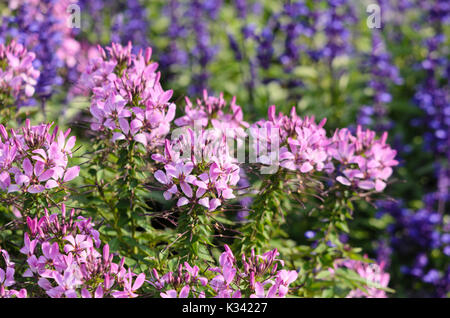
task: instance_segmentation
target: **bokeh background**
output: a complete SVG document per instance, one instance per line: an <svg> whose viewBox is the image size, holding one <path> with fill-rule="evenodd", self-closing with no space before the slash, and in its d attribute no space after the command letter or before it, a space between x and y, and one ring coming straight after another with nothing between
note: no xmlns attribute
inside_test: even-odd
<svg viewBox="0 0 450 318"><path fill-rule="evenodd" d="M96 46L118 42L124 45L131 41L136 51L151 45L154 60L158 62L164 89L174 89L174 100L180 111L184 105L183 97L198 98L206 88L210 93L223 92L226 98L236 97L244 112L245 119L251 122L266 116L269 105L276 105L278 110L286 112L294 105L300 115L314 115L319 118L327 117L327 128L366 126L379 132L389 131L389 141L398 152L400 165L396 170L394 179L381 199L357 206L349 235L340 238L366 250L370 257L384 263L391 276L390 287L397 291L391 297L448 297L450 290L450 218L449 199L450 177L450 137L449 42L450 2L445 0L348 1L344 0L317 1L259 0L77 0L9 0L1 3L0 42L15 37L37 55L35 66L41 70L35 101L20 108L23 117L33 114L39 120L54 120L61 126L71 127L81 142L89 143L84 124L88 119L89 101L77 89L79 75L91 57L95 56ZM290 223L289 233L299 242L312 235L300 218ZM79 28L67 28L67 7L72 4L80 9ZM367 21L374 12L366 12L369 4L376 4L380 7L381 28L370 28ZM47 10L51 5L57 9Z"/></svg>

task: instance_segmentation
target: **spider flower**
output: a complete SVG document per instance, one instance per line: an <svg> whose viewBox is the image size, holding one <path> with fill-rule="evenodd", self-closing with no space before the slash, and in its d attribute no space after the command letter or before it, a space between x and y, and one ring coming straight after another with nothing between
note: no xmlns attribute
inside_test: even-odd
<svg viewBox="0 0 450 318"><path fill-rule="evenodd" d="M149 282L160 294L164 298L181 298L194 297L203 298L207 297L222 298L261 297L285 297L289 290L289 285L297 279L298 275L297 271L277 270L277 264L284 265L283 261L276 259L278 253L276 249L268 252L262 255L256 255L252 250L252 255L247 258L242 254L242 264L240 267L234 255L229 246L225 245L225 251L220 255L218 267L211 267L203 274L209 277L213 275L211 279L200 275L200 268L197 266L192 266L186 262L178 266L178 271L169 271L161 277L156 269L152 269L152 276ZM267 294L263 291L265 286L271 286Z"/></svg>
<svg viewBox="0 0 450 318"><path fill-rule="evenodd" d="M181 127L185 126L189 126L193 129L197 126L205 128L209 126L219 130L231 138L242 138L246 136L244 129L249 127L249 124L243 120L243 115L242 108L236 104L236 98L234 97L228 106L227 102L224 100L222 92L219 97L209 96L207 90L203 90L203 99L197 99L194 104L187 96L186 98L185 115L173 121L176 125Z"/></svg>
<svg viewBox="0 0 450 318"><path fill-rule="evenodd" d="M45 215L40 218L26 218L29 232L24 234L24 245L20 251L27 256L27 268L23 276L36 281L38 286L49 296L53 298L76 298L80 297L87 298L115 297L120 298L129 297L133 298L138 296L137 292L145 280L145 274L137 275L124 267L123 257L118 264L114 262L114 255L110 253L108 244L103 245L102 250L98 231L91 219L87 219L81 216L75 217L76 212L73 208L68 214L63 203L60 213L50 214L46 208Z"/></svg>
<svg viewBox="0 0 450 318"><path fill-rule="evenodd" d="M69 166L69 158L72 157L72 152L76 140L75 136L69 137L70 129L65 132L61 131L56 126L51 133L51 124L43 124L35 126L31 126L30 122L27 118L25 126L20 130L11 129L9 134L4 126L0 124L0 189L8 193L20 191L24 193L40 193L53 188L59 187L77 177L80 170L79 166Z"/></svg>
<svg viewBox="0 0 450 318"><path fill-rule="evenodd" d="M336 160L339 164L339 171L340 175L335 178L338 182L346 186L354 186L363 190L374 190L378 192L383 191L386 186L386 182L393 172L392 168L399 164L395 159L396 153L386 142L387 135L386 131L380 139L376 139L375 132L368 129L364 131L359 125L355 137L346 129L337 130L331 139L332 141L328 149L328 152L332 159Z"/></svg>
<svg viewBox="0 0 450 318"><path fill-rule="evenodd" d="M14 279L15 271L15 263L11 261L9 255L7 251L0 248L0 253L3 259L3 263L5 264L6 268L4 269L0 267L0 298L14 298L12 297L21 298L27 298L27 289L22 289L19 291L10 288L16 283Z"/></svg>
<svg viewBox="0 0 450 318"><path fill-rule="evenodd" d="M170 129L170 123L175 117L175 104L168 102L172 96L172 90L164 91L160 83L160 73L156 71L159 65L151 60L152 49L148 47L143 53L142 49L137 55L132 53L132 47L130 42L127 47L114 43L105 49L99 47L99 57L92 59L81 77L80 85L83 90L93 95L90 110L92 117L91 129L96 132L100 132L105 138L111 138L112 142L119 142L123 140L128 143L135 142L140 143L149 148L153 149L164 144L164 140Z"/></svg>
<svg viewBox="0 0 450 318"><path fill-rule="evenodd" d="M217 130L204 130L196 131L186 128L187 138L183 135L171 142L166 141L165 157L157 153L151 157L156 161L165 163L164 170L157 170L154 174L155 179L165 187L164 197L168 200L174 196L178 197L177 206L183 206L188 204L205 206L209 211L215 211L225 200L234 199L233 188L238 182L240 177L239 173L240 169L235 159L229 155L225 137Z"/></svg>
<svg viewBox="0 0 450 318"><path fill-rule="evenodd" d="M32 64L35 59L35 54L29 51L22 45L13 40L8 45L0 44L0 100L7 106L21 105L26 103L34 94L36 85L40 74L39 70L35 69Z"/></svg>
<svg viewBox="0 0 450 318"><path fill-rule="evenodd" d="M354 271L363 279L369 284L365 291L358 289L352 290L347 296L347 298L386 298L386 292L380 288L386 288L389 282L390 276L389 274L383 271L384 263L376 264L378 263L367 263L362 261L348 260L339 260L335 262L335 267L345 267Z"/></svg>

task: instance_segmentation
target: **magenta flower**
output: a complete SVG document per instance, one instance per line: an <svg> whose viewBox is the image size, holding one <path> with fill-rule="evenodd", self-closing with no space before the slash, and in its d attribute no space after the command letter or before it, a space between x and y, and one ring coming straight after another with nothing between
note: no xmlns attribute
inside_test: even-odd
<svg viewBox="0 0 450 318"><path fill-rule="evenodd" d="M4 286L5 287L9 287L15 284L14 275L14 267L10 266L6 268L6 271L0 268L0 285Z"/></svg>
<svg viewBox="0 0 450 318"><path fill-rule="evenodd" d="M52 169L44 170L45 165L41 161L37 161L33 170L33 166L31 162L28 158L25 158L22 165L23 171L16 174L15 178L17 185L23 189L27 192L32 193L39 193L44 191L45 187L40 183L46 181L53 176L54 172Z"/></svg>
<svg viewBox="0 0 450 318"><path fill-rule="evenodd" d="M135 292L141 287L145 280L145 274L139 274L136 278L133 284L132 283L132 274L130 270L129 270L128 274L124 277L124 291L117 291L112 293L113 298L134 298L138 296Z"/></svg>
<svg viewBox="0 0 450 318"><path fill-rule="evenodd" d="M136 297L136 293L146 279L144 274L137 275L124 267L124 257L118 264L113 261L114 255L109 252L109 245L104 245L101 254L98 250L101 245L98 231L94 229L91 220L81 217L75 218L74 208L68 214L63 204L60 213L49 215L48 210L44 210L45 214L41 219L27 217L27 224L31 233L24 234L24 245L20 251L27 256L27 265L23 276L35 279L38 286L44 290L49 296L55 298L66 297L70 298L81 297ZM67 244L62 246L58 243L63 237Z"/></svg>
<svg viewBox="0 0 450 318"><path fill-rule="evenodd" d="M160 294L161 297L164 298L188 298L190 289L189 285L186 285L180 290L179 295L176 290L169 290Z"/></svg>
<svg viewBox="0 0 450 318"><path fill-rule="evenodd" d="M95 290L93 295L85 288L82 289L81 294L82 298L103 298L104 293L103 289L101 285L99 285L96 290Z"/></svg>
<svg viewBox="0 0 450 318"><path fill-rule="evenodd" d="M71 181L78 176L80 169L78 166L70 167L68 165L69 159L72 155L72 150L75 144L75 136L69 137L70 129L65 132L59 131L57 126L50 134L51 124L31 126L29 119L26 119L24 127L20 130L10 130L10 136L6 131L5 126L0 126L0 133L2 138L0 142L0 167L3 171L0 174L0 189L9 193L21 191L35 194L43 192L56 187L62 187L64 183Z"/></svg>
<svg viewBox="0 0 450 318"><path fill-rule="evenodd" d="M355 289L351 291L347 296L347 298L386 298L386 292L380 288L387 288L391 276L383 271L384 263L376 264L378 263L367 263L363 261L347 260L337 260L334 265L335 268L341 267L345 267L354 271L369 284L365 287L365 291L359 289ZM330 269L331 273L334 273L334 269Z"/></svg>
<svg viewBox="0 0 450 318"><path fill-rule="evenodd" d="M74 237L71 235L65 237L64 239L70 243L64 246L64 251L67 255L69 252L73 252L76 255L84 259L87 257L87 253L89 252L85 251L93 246L92 240L89 236L85 235L78 234Z"/></svg>
<svg viewBox="0 0 450 318"><path fill-rule="evenodd" d="M20 104L26 103L27 99L33 96L35 91L35 87L40 74L38 70L33 67L33 62L35 59L35 54L27 51L27 49L22 45L13 40L8 45L0 44L0 64L5 65L0 70L0 93L7 94L11 96L15 101L14 105L5 105L8 106L14 106Z"/></svg>
<svg viewBox="0 0 450 318"><path fill-rule="evenodd" d="M147 141L146 136L142 133L140 133L140 129L142 126L142 122L137 119L132 120L130 124L126 118L120 118L119 121L121 132L117 132L113 133L112 141L123 140L127 140L129 141L134 140L141 143L145 146L147 145Z"/></svg>
<svg viewBox="0 0 450 318"><path fill-rule="evenodd" d="M20 249L20 251L21 253L26 255L29 257L34 254L34 249L35 249L38 242L36 241L38 240L30 240L28 233L25 233L24 236L24 247Z"/></svg>
<svg viewBox="0 0 450 318"><path fill-rule="evenodd" d="M279 270L277 274L276 283L278 284L278 288L279 296L281 297L285 297L288 293L288 286L295 281L298 277L298 273L294 270L289 271L285 270Z"/></svg>
<svg viewBox="0 0 450 318"><path fill-rule="evenodd" d="M171 142L166 142L164 156L155 154L152 157L155 161L165 163L165 172L161 170L156 171L154 175L156 180L165 186L164 198L169 199L174 195L178 196L177 206L180 207L188 204L201 205L210 211L214 211L226 201L235 198L233 192L233 188L238 182L240 178L240 168L235 162L236 160L229 155L225 138L220 137L219 142L215 140L218 136L215 132L201 131L196 133L189 128L186 130L188 137L182 135L177 139ZM191 173L195 170L195 175Z"/></svg>
<svg viewBox="0 0 450 318"><path fill-rule="evenodd" d="M113 135L112 142L120 140L136 141L151 149L162 145L170 129L170 123L173 119L175 114L175 105L169 102L173 94L173 90L163 91L160 82L160 73L156 71L159 64L151 62L151 47L136 55L131 53L132 47L130 42L126 48L114 42L111 47L107 47L106 51L99 47L99 58L92 60L81 77L87 83L84 90L92 94L92 101L90 110L93 117L91 129L108 136L111 131Z"/></svg>
<svg viewBox="0 0 450 318"><path fill-rule="evenodd" d="M264 288L264 284L257 282L255 284L255 294L250 295L250 298L277 298L277 296L276 294L278 289L278 285L276 284L270 285L272 286L268 289L267 294Z"/></svg>
<svg viewBox="0 0 450 318"><path fill-rule="evenodd" d="M19 291L10 288L16 283L14 279L15 269L14 267L15 265L10 259L8 252L4 250L0 249L0 255L1 253L6 267L5 269L0 268L0 298L10 298L14 297L19 298L27 298L27 292L24 288Z"/></svg>
<svg viewBox="0 0 450 318"><path fill-rule="evenodd" d="M399 161L395 160L396 152L386 143L387 133L383 134L382 139L375 139L375 132L368 130L364 131L358 126L356 138L346 129L338 130L331 140L328 152L331 157L339 162L341 167L340 174L335 179L340 183L346 186L354 186L363 190L374 190L378 192L383 191L386 186L386 182L393 172L392 167L397 166Z"/></svg>

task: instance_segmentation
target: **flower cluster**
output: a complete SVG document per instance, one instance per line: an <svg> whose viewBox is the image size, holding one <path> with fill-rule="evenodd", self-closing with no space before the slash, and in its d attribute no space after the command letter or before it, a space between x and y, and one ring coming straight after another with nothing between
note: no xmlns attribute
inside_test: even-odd
<svg viewBox="0 0 450 318"><path fill-rule="evenodd" d="M70 128L65 132L60 131L57 126L50 132L52 124L43 124L35 126L31 126L30 122L27 118L25 127L20 130L11 129L9 134L4 126L0 124L0 189L8 193L19 191L31 193L40 193L46 190L61 187L63 184L72 180L78 176L80 170L79 166L68 167L69 157L72 157L72 150L75 144L76 139L75 135L69 138Z"/></svg>
<svg viewBox="0 0 450 318"><path fill-rule="evenodd" d="M218 96L220 97L209 96L207 90L203 90L203 99L197 99L195 106L187 96L186 98L185 115L175 120L174 123L179 127L189 126L192 128L204 128L211 127L218 130L230 138L236 139L240 139L246 136L244 129L249 127L249 124L243 120L243 115L242 108L236 104L236 99L234 96L228 107L222 93Z"/></svg>
<svg viewBox="0 0 450 318"><path fill-rule="evenodd" d="M173 195L178 196L177 207L189 204L200 205L211 211L216 210L226 200L235 198L232 187L238 183L240 177L239 173L240 169L235 159L230 156L226 139L219 130L203 130L197 131L187 128L186 134L171 142L166 140L164 155L156 154L152 155L153 160L164 164L164 170L157 170L154 174L155 179L166 187L164 196L168 201Z"/></svg>
<svg viewBox="0 0 450 318"><path fill-rule="evenodd" d="M436 58L438 52L444 41L444 36L440 35L426 40L427 54L426 58L422 61L421 66L426 73L426 77L423 83L418 88L414 98L418 106L424 111L426 116L416 121L419 125L425 125L428 129L425 135L426 144L426 148L440 154L447 155L450 151L448 143L450 127L450 95L445 87L441 87L439 83L439 73L448 70L448 61ZM447 75L443 74L440 76L444 77Z"/></svg>
<svg viewBox="0 0 450 318"><path fill-rule="evenodd" d="M187 298L191 295L198 298L205 298L205 291L200 291L201 287L205 287L208 283L208 279L199 275L200 271L198 266L191 267L186 261L183 266L181 263L178 267L177 272L169 272L160 277L156 269L152 269L153 278L149 283L159 291L165 289L165 292L160 292L160 296L163 298Z"/></svg>
<svg viewBox="0 0 450 318"><path fill-rule="evenodd" d="M36 93L43 101L51 97L56 90L56 86L63 84L63 79L60 72L63 67L73 67L76 63L76 59L74 58L80 49L79 43L75 40L72 32L74 29L70 28L67 23L70 13L67 9L71 2L67 0L56 1L52 0L28 1L19 0L21 1L9 1L10 16L5 16L3 21L7 24L7 32L0 35L4 41L9 37L14 37L30 51L34 52L36 56L35 66L39 69L40 75L37 82Z"/></svg>
<svg viewBox="0 0 450 318"><path fill-rule="evenodd" d="M352 290L347 296L347 298L387 298L385 291L381 288L386 288L389 282L390 276L388 273L384 272L384 264L382 263L378 264L376 263L367 263L362 261L350 260L337 260L335 263L335 268L344 267L356 272L362 279L364 279L367 285L365 291L358 289ZM330 269L331 273L335 270Z"/></svg>
<svg viewBox="0 0 450 318"><path fill-rule="evenodd" d="M279 264L284 267L284 262L276 258L279 254L276 249L265 253L262 255L255 255L254 250L252 250L250 258L246 258L245 254L242 255L242 268L238 268L236 260L230 248L225 244L225 249L220 258L220 267L209 269L219 274L211 280L210 284L217 293L217 297L222 298L239 298L246 295L242 293L249 290L252 298L272 298L285 297L288 293L289 289L289 285L297 279L298 275L297 271L277 270ZM266 293L267 285L269 287Z"/></svg>
<svg viewBox="0 0 450 318"><path fill-rule="evenodd" d="M208 272L217 274L213 278L209 280L205 277L199 275L200 271L198 266L191 267L188 263L180 264L177 273L169 272L160 278L156 270L153 270L153 277L150 283L154 287L160 292L160 296L164 298L181 298L194 297L203 298L207 297L224 298L239 298L243 297L260 298L268 298L285 297L289 291L289 285L297 279L298 275L297 271L277 270L278 263L283 266L284 262L276 258L279 254L276 249L268 252L262 255L257 255L252 251L251 257L247 258L242 254L242 266L238 267L236 260L230 248L225 244L225 250L221 255L219 261L220 266L209 268ZM270 286L266 292L267 286Z"/></svg>
<svg viewBox="0 0 450 318"><path fill-rule="evenodd" d="M384 133L380 139L376 139L375 131L364 130L359 125L355 137L348 128L338 129L331 138L327 137L324 127L326 119L321 120L319 124L315 123L314 117L299 117L293 107L289 116L275 113L275 106L270 106L267 120L262 120L253 125L250 130L254 138L253 147L257 154L257 162L264 164L273 163L277 158L277 152L279 147L279 158L281 167L302 173L307 173L315 171L324 171L329 174L337 173L336 180L342 184L348 186L352 185L364 190L370 190L375 189L378 193L385 188L386 182L393 172L392 168L399 163L395 160L396 152L386 143L387 133Z"/></svg>
<svg viewBox="0 0 450 318"><path fill-rule="evenodd" d="M101 246L99 234L91 220L80 216L76 219L74 209L67 215L64 203L61 208L61 214L56 213L51 215L45 208L45 214L41 219L27 217L27 221L29 233L24 234L24 245L20 252L26 255L28 267L23 276L36 280L38 285L49 297L58 298L64 297L71 298L81 297L86 298L99 298L111 296L117 298L137 297L136 291L141 287L145 279L145 274L137 275L124 267L124 257L118 264L113 261L114 255L110 253L108 243L103 246L102 252L98 251Z"/></svg>
<svg viewBox="0 0 450 318"><path fill-rule="evenodd" d="M22 45L13 40L8 45L0 44L0 100L4 107L8 107L26 104L28 99L34 95L35 89L40 73L32 64L35 59L35 54L29 51Z"/></svg>
<svg viewBox="0 0 450 318"><path fill-rule="evenodd" d="M450 279L447 274L448 269L444 268L444 271L439 270L439 266L433 262L433 257L428 252L430 251L439 252L448 257L450 256L450 223L439 213L433 210L432 207L435 203L436 198L431 198L425 197L423 201L434 201L429 203L430 207L415 211L406 207L403 201L394 202L382 201L377 202L379 217L388 214L394 218L395 222L388 227L388 232L390 236L389 244L395 254L403 259L401 270L403 273L419 279L433 287L433 295L441 296L445 296L449 289L449 285Z"/></svg>
<svg viewBox="0 0 450 318"><path fill-rule="evenodd" d="M280 159L282 167L292 170L297 170L302 173L306 173L313 170L317 171L321 171L325 168L331 168L326 161L328 157L326 150L329 142L326 136L326 132L323 128L327 119L322 120L319 124L315 123L314 117L306 117L302 119L297 116L294 107L291 112L291 120L288 122L293 126L288 125L285 134L289 136L287 140L288 147L283 146L280 150ZM269 115L269 119L275 121L273 117ZM294 134L291 129L295 130Z"/></svg>
<svg viewBox="0 0 450 318"><path fill-rule="evenodd" d="M337 176L336 180L342 184L348 186L353 186L365 190L383 191L386 186L386 182L393 172L392 168L399 164L395 159L396 153L386 142L387 135L386 131L380 139L376 139L375 132L368 129L364 131L361 126L357 126L356 137L347 128L337 130L331 139L331 143L328 149L329 156L338 162L338 173L342 175Z"/></svg>
<svg viewBox="0 0 450 318"><path fill-rule="evenodd" d="M266 164L270 163L279 158L283 162L289 157L288 150L288 141L290 137L294 137L296 133L296 128L297 124L303 122L297 115L294 106L292 109L289 117L280 112L277 116L276 113L276 107L273 105L268 108L268 120L263 119L257 122L250 127L250 133L252 137L252 146L255 153L255 158L256 162ZM296 165L282 164L285 166L293 168ZM281 157L281 153L286 153L286 158ZM304 121L308 122L310 121L307 117ZM279 151L280 146L283 148Z"/></svg>
<svg viewBox="0 0 450 318"><path fill-rule="evenodd" d="M144 53L140 51L138 55L133 55L131 43L126 47L113 43L111 47L107 47L106 51L99 47L100 57L92 60L80 80L85 86L85 90L93 94L90 110L94 120L91 125L92 130L99 131L110 137L112 141L125 140L130 143L137 142L149 147L156 147L162 145L165 137L169 131L171 122L175 115L175 105L169 102L172 95L172 90L164 91L160 83L160 73L156 71L158 64L151 61L151 49L147 48Z"/></svg>
<svg viewBox="0 0 450 318"><path fill-rule="evenodd" d="M9 288L16 283L14 279L15 269L15 263L11 261L9 255L7 251L0 248L0 255L1 253L6 267L5 269L0 268L0 298L10 298L14 297L21 298L27 298L27 293L26 289L22 289L19 291Z"/></svg>
<svg viewBox="0 0 450 318"><path fill-rule="evenodd" d="M316 27L317 31L323 31L326 36L326 43L318 52L319 55L324 57L332 62L335 58L350 52L352 48L351 34L349 25L357 22L357 19L355 15L355 9L351 1L343 0L332 0L327 2L328 5L326 9L320 12Z"/></svg>

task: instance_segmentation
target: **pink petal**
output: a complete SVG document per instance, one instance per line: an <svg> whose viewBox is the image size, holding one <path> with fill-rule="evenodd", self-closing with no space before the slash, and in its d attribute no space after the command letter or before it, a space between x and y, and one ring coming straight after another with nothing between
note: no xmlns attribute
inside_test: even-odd
<svg viewBox="0 0 450 318"><path fill-rule="evenodd" d="M187 286L184 286L181 290L179 294L179 298L187 298L189 294L190 289L189 285L185 285Z"/></svg>
<svg viewBox="0 0 450 318"><path fill-rule="evenodd" d="M313 167L309 162L305 162L305 164L304 162L300 168L300 170L302 173L306 173L312 170L313 168Z"/></svg>
<svg viewBox="0 0 450 318"><path fill-rule="evenodd" d="M192 189L186 182L181 182L180 185L180 187L185 195L190 198L191 198L193 194Z"/></svg>
<svg viewBox="0 0 450 318"><path fill-rule="evenodd" d="M210 208L209 199L208 197L201 199L198 201L199 203L200 204L208 209Z"/></svg>
<svg viewBox="0 0 450 318"><path fill-rule="evenodd" d="M130 131L130 126L128 120L124 118L120 118L119 120L119 124L122 131L125 135L128 135Z"/></svg>
<svg viewBox="0 0 450 318"><path fill-rule="evenodd" d="M34 168L34 172L35 176L40 176L44 170L44 168L45 164L41 161L37 161Z"/></svg>
<svg viewBox="0 0 450 318"><path fill-rule="evenodd" d="M138 134L134 136L134 140L144 145L145 146L147 146L147 138L145 134L141 133L142 134Z"/></svg>
<svg viewBox="0 0 450 318"><path fill-rule="evenodd" d="M141 287L145 280L145 275L146 274L142 273L138 275L133 285L132 290L135 291Z"/></svg>
<svg viewBox="0 0 450 318"><path fill-rule="evenodd" d="M164 172L160 170L157 170L154 174L155 179L159 182L163 184L168 184L168 179Z"/></svg>
<svg viewBox="0 0 450 318"><path fill-rule="evenodd" d="M113 134L112 141L114 142L118 140L123 140L127 138L124 135L124 134L116 132L114 133Z"/></svg>
<svg viewBox="0 0 450 318"><path fill-rule="evenodd" d="M137 133L142 126L143 125L141 121L137 119L135 119L131 121L130 128L131 134L134 135ZM128 121L127 122L128 124Z"/></svg>
<svg viewBox="0 0 450 318"><path fill-rule="evenodd" d="M22 166L26 175L29 177L31 177L33 174L33 167L29 159L27 158L25 158Z"/></svg>
<svg viewBox="0 0 450 318"><path fill-rule="evenodd" d="M177 205L179 207L183 206L189 203L189 201L186 197L182 197L178 200Z"/></svg>
<svg viewBox="0 0 450 318"><path fill-rule="evenodd" d="M32 185L26 190L30 193L40 193L44 191L45 189L45 187L41 185Z"/></svg>
<svg viewBox="0 0 450 318"><path fill-rule="evenodd" d="M70 168L66 171L63 181L66 182L68 182L72 180L77 177L78 177L80 171L80 167L79 166L75 166Z"/></svg>
<svg viewBox="0 0 450 318"><path fill-rule="evenodd" d="M342 176L339 176L335 179L339 182L344 185L349 186L351 185L351 182L346 178Z"/></svg>
<svg viewBox="0 0 450 318"><path fill-rule="evenodd" d="M52 180L48 180L46 183L45 188L47 189L51 189L59 186L59 185L55 180L51 179Z"/></svg>
<svg viewBox="0 0 450 318"><path fill-rule="evenodd" d="M51 169L49 169L39 176L38 180L41 182L46 181L52 177L54 173L55 172Z"/></svg>

